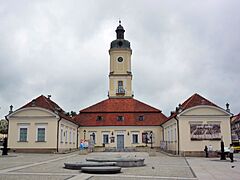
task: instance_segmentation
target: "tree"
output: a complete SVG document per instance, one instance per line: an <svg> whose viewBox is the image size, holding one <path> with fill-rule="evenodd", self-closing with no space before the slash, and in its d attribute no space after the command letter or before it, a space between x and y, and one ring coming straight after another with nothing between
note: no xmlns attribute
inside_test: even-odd
<svg viewBox="0 0 240 180"><path fill-rule="evenodd" d="M8 128L8 122L6 120L2 119L0 121L0 134L7 134Z"/></svg>
<svg viewBox="0 0 240 180"><path fill-rule="evenodd" d="M77 113L73 111L71 111L71 116L76 116Z"/></svg>

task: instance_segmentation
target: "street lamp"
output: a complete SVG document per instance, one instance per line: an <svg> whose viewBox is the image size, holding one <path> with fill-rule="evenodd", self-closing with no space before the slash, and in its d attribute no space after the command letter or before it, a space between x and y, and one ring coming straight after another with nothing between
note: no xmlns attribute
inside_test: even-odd
<svg viewBox="0 0 240 180"><path fill-rule="evenodd" d="M94 145L95 143L95 133L93 132L91 136L92 136L92 139Z"/></svg>
<svg viewBox="0 0 240 180"><path fill-rule="evenodd" d="M86 137L86 130L82 131L84 132L84 141Z"/></svg>
<svg viewBox="0 0 240 180"><path fill-rule="evenodd" d="M153 141L152 140L153 136L153 132L151 130L150 134L151 146L151 150L153 147Z"/></svg>

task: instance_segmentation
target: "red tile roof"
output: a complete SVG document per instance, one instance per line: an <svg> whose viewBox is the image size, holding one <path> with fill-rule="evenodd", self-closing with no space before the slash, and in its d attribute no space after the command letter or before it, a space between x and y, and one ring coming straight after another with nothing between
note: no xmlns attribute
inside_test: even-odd
<svg viewBox="0 0 240 180"><path fill-rule="evenodd" d="M18 109L21 109L29 107L40 107L51 111L63 118L65 119L73 122L76 123L72 117L68 116L64 113L67 113L59 106L53 101L49 98L48 98L43 95L42 95L38 97L20 108Z"/></svg>
<svg viewBox="0 0 240 180"><path fill-rule="evenodd" d="M236 115L235 115L231 118L232 122L235 122L236 120L236 122L239 121L240 121L240 113Z"/></svg>
<svg viewBox="0 0 240 180"><path fill-rule="evenodd" d="M91 106L80 111L80 113L87 112L159 112L157 113L161 112L160 110L150 106L144 103L139 101L132 98L109 98Z"/></svg>
<svg viewBox="0 0 240 180"><path fill-rule="evenodd" d="M180 104L181 112L190 108L201 105L205 105L212 106L220 108L220 107L211 102L205 98L196 93L194 94L181 104ZM180 111L176 112L176 111L167 119L170 119L177 116L180 112Z"/></svg>
<svg viewBox="0 0 240 180"><path fill-rule="evenodd" d="M146 104L132 98L111 98L100 102L94 105L80 111L80 113L74 119L79 122L80 126L157 126L161 124L166 121L167 117L161 113L161 111ZM120 121L116 120L118 116L123 116L124 120ZM102 116L103 120L97 120L97 116ZM139 120L139 116L144 116L144 120Z"/></svg>

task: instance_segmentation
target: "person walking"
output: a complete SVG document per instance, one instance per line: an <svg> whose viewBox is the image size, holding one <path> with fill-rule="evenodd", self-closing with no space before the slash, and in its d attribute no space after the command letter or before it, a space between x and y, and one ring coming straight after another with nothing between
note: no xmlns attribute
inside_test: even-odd
<svg viewBox="0 0 240 180"><path fill-rule="evenodd" d="M230 157L231 162L234 162L233 157L234 149L232 144L230 144L229 159Z"/></svg>
<svg viewBox="0 0 240 180"><path fill-rule="evenodd" d="M208 148L209 153L209 157L212 157L213 156L212 151L213 153L213 149L212 145L209 145Z"/></svg>

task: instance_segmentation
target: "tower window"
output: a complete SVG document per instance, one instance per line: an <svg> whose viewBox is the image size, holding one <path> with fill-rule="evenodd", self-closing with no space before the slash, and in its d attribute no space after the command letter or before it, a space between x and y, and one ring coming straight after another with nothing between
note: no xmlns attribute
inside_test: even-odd
<svg viewBox="0 0 240 180"><path fill-rule="evenodd" d="M118 81L117 95L118 94L125 94L125 91L123 87L123 81Z"/></svg>
<svg viewBox="0 0 240 180"><path fill-rule="evenodd" d="M103 119L103 117L101 116L97 116L96 120L98 121L102 121Z"/></svg>
<svg viewBox="0 0 240 180"><path fill-rule="evenodd" d="M117 121L123 121L124 119L124 117L122 116L117 116Z"/></svg>
<svg viewBox="0 0 240 180"><path fill-rule="evenodd" d="M118 88L123 88L123 81L118 81Z"/></svg>

